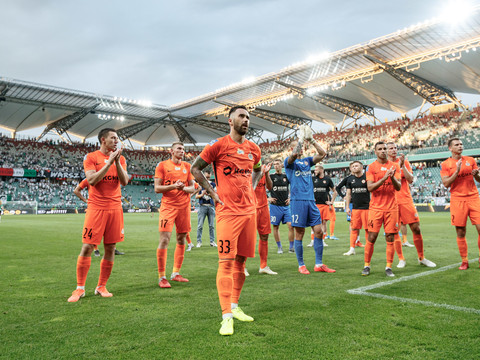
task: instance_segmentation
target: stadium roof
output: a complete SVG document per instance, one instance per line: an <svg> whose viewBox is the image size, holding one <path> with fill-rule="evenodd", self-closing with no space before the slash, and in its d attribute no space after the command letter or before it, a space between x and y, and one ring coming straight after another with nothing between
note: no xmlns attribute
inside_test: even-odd
<svg viewBox="0 0 480 360"><path fill-rule="evenodd" d="M426 103L434 105L450 102L460 105L454 93L480 94L480 7L476 6L468 18L454 24L455 19L446 20L437 18L337 52L320 55L278 71L244 81L168 107L135 100L54 87L0 77L0 126L15 133L45 125L44 135L50 131L60 135L71 134L86 139L96 136L99 129L109 126L117 129L122 138L132 140L144 145L167 144L179 139L188 144L203 143L228 132L225 116L230 106L241 103L251 109L251 139L261 139L263 130L282 136L296 130L300 123L321 122L342 127L365 116L376 123L375 109L389 110L403 114Z"/></svg>

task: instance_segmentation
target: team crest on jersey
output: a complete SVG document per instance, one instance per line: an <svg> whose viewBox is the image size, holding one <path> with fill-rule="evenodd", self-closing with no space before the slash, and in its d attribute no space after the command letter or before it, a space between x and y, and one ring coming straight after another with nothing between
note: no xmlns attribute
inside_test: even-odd
<svg viewBox="0 0 480 360"><path fill-rule="evenodd" d="M248 158L251 160L253 160L253 156L250 152L248 155Z"/></svg>
<svg viewBox="0 0 480 360"><path fill-rule="evenodd" d="M387 171L387 168L383 167L381 167L382 172L383 171Z"/></svg>
<svg viewBox="0 0 480 360"><path fill-rule="evenodd" d="M466 165L466 166L470 166L470 164L467 160Z"/></svg>
<svg viewBox="0 0 480 360"><path fill-rule="evenodd" d="M187 172L187 170L185 169L183 169L183 173L186 174Z"/></svg>
<svg viewBox="0 0 480 360"><path fill-rule="evenodd" d="M326 182L324 179L323 181L324 185Z"/></svg>
<svg viewBox="0 0 480 360"><path fill-rule="evenodd" d="M241 155L245 153L244 152L242 149L237 149L237 153Z"/></svg>
<svg viewBox="0 0 480 360"><path fill-rule="evenodd" d="M288 180L285 178L283 178L283 182L286 182Z"/></svg>
<svg viewBox="0 0 480 360"><path fill-rule="evenodd" d="M365 180L362 180L363 185L365 182Z"/></svg>
<svg viewBox="0 0 480 360"><path fill-rule="evenodd" d="M303 164L308 165L308 162L306 161L303 162L305 163Z"/></svg>

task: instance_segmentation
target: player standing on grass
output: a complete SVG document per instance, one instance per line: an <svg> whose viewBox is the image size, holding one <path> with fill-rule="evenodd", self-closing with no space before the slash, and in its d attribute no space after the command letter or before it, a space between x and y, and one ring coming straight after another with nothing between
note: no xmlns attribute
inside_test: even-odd
<svg viewBox="0 0 480 360"><path fill-rule="evenodd" d="M417 251L419 264L429 267L436 267L436 264L424 257L423 243L423 239L420 228L419 217L413 202L409 186L413 181L413 175L411 166L409 162L402 153L397 158L397 148L396 144L392 142L387 142L387 153L389 161L399 164L401 175L401 190L395 194L398 206L398 221L410 226L413 234L413 240ZM402 242L397 232L394 237L394 243L395 249L400 260L397 266L399 268L405 268L406 262L403 256L402 246Z"/></svg>
<svg viewBox="0 0 480 360"><path fill-rule="evenodd" d="M310 273L306 267L303 258L303 246L302 242L306 227L312 227L314 232L314 240L315 264L314 271L331 273L336 271L323 264L323 259L322 220L318 209L315 203L311 170L311 167L320 162L326 156L326 151L313 138L311 129L307 125L300 128L298 141L293 150L292 154L286 158L284 162L286 174L291 186L291 200L290 204L292 217L292 225L295 231L295 251L299 267L299 272L306 275ZM303 148L304 142L312 144L317 151L317 155L311 157L302 158Z"/></svg>
<svg viewBox="0 0 480 360"><path fill-rule="evenodd" d="M260 266L259 273L262 274L277 275L277 272L272 271L268 265L267 267L268 249L268 237L271 232L270 219L270 215L266 191L272 189L272 182L270 176L263 175L255 189L256 203L256 215L257 229L259 236L258 250L260 259ZM262 166L262 173L267 175L270 170L272 164L270 162L268 165Z"/></svg>
<svg viewBox="0 0 480 360"><path fill-rule="evenodd" d="M192 173L199 184L206 189L215 202L216 209L217 240L219 259L219 263L216 281L223 319L219 333L223 335L232 335L234 331L233 324L233 317L241 321L253 321L254 319L243 312L238 303L242 288L245 281L245 265L246 257L255 257L256 227L256 206L254 190L262 175L261 158L261 152L258 146L244 137L249 129L249 113L243 105L230 108L229 115L230 134L215 140L205 147L192 166ZM217 189L216 193L201 171L211 163L213 164Z"/></svg>
<svg viewBox="0 0 480 360"><path fill-rule="evenodd" d="M271 178L272 184L272 188L270 191L270 198L268 198L270 205L270 218L273 229L274 238L277 244L279 254L283 253L283 249L280 238L279 231L279 227L280 223L284 224L286 223L288 227L289 251L290 253L294 253L294 233L291 224L290 200L289 191L289 182L286 175L282 171L283 165L281 160L274 160L273 165L275 173L270 175L267 171L266 176Z"/></svg>
<svg viewBox="0 0 480 360"><path fill-rule="evenodd" d="M166 272L167 250L171 237L174 224L175 225L177 242L174 255L174 264L170 280L178 282L186 282L190 281L179 274L185 255L185 248L186 236L191 230L190 216L191 212L191 194L195 193L194 181L190 172L191 166L188 162L182 161L185 153L184 144L181 142L173 142L170 152L171 154L171 159L160 162L157 166L155 172L154 187L155 193L163 193L159 215L159 230L160 234L159 245L157 249L157 262L160 288L170 288L171 286L166 277Z"/></svg>
<svg viewBox="0 0 480 360"><path fill-rule="evenodd" d="M478 245L480 253L480 200L478 191L474 179L480 183L480 175L477 164L474 158L467 156L462 156L463 148L463 142L458 138L453 138L448 141L448 146L452 156L441 164L441 174L443 185L450 189L451 197L450 205L451 223L456 228L457 238L457 243L462 261L459 270L465 270L469 268L468 257L468 248L466 240L466 231L467 217L476 228L478 233Z"/></svg>
<svg viewBox="0 0 480 360"><path fill-rule="evenodd" d="M84 169L87 181L90 185L89 199L83 229L83 246L77 260L77 288L69 298L67 302L77 302L80 298L85 296L85 285L87 276L91 263L91 254L95 245L99 245L103 237L105 254L100 264L100 274L97 286L95 290L95 295L99 294L103 297L109 297L113 296L106 288L106 284L110 276L113 267L116 243L124 241L124 231L123 212L121 202L121 185L125 186L129 180L125 158L121 155L123 149L117 147L119 141L116 131L110 128L100 130L98 137L100 144L100 150L87 154L84 160Z"/></svg>
<svg viewBox="0 0 480 360"><path fill-rule="evenodd" d="M342 255L348 256L355 255L355 246L361 228L365 229L365 233L366 241L368 241L368 230L367 226L368 222L368 217L370 198L370 194L367 187L366 175L363 169L363 164L359 161L354 161L350 164L350 168L352 175L348 177L345 185L347 189L345 198L346 202L345 208L347 209L347 214L351 217L350 246L350 250Z"/></svg>
<svg viewBox="0 0 480 360"><path fill-rule="evenodd" d="M387 155L387 148L385 143L381 141L375 144L374 149L377 159L367 167L366 175L367 187L371 194L368 217L368 240L365 246L364 256L365 265L361 275L368 276L370 273L370 264L376 239L383 223L387 245L386 254L386 265L385 274L390 277L395 276L391 269L394 256L394 234L398 233L398 207L395 192L401 190L400 169L399 165L388 160Z"/></svg>

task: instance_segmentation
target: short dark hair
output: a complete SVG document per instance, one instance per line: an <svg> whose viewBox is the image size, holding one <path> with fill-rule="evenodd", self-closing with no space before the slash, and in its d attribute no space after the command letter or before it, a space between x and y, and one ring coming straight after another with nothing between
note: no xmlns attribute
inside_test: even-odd
<svg viewBox="0 0 480 360"><path fill-rule="evenodd" d="M360 164L363 168L363 163L357 160L353 161L349 164L349 167L356 163Z"/></svg>
<svg viewBox="0 0 480 360"><path fill-rule="evenodd" d="M175 141L177 142L172 143L171 148L172 148L176 145L180 145L184 146L184 143L180 141Z"/></svg>
<svg viewBox="0 0 480 360"><path fill-rule="evenodd" d="M377 141L379 142L375 143L374 148L375 150L377 146L380 145L385 145L385 142L383 141Z"/></svg>
<svg viewBox="0 0 480 360"><path fill-rule="evenodd" d="M229 110L228 116L230 119L232 112L233 114L236 110L240 109L243 109L247 111L249 110L243 105L237 105L233 107Z"/></svg>
<svg viewBox="0 0 480 360"><path fill-rule="evenodd" d="M460 138L456 137L449 139L447 144L448 146L449 147L450 147L452 142L455 141L461 141Z"/></svg>
<svg viewBox="0 0 480 360"><path fill-rule="evenodd" d="M98 135L98 139L100 144L102 143L101 139L106 136L109 132L115 132L116 134L116 130L112 128L103 128L105 129L101 129Z"/></svg>

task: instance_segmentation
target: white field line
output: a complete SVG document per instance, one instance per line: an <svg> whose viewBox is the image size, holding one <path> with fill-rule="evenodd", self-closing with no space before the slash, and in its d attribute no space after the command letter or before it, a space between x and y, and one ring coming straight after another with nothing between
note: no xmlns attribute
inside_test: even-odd
<svg viewBox="0 0 480 360"><path fill-rule="evenodd" d="M375 293L369 293L367 291L405 281L407 281L424 276L432 275L436 273L441 272L460 266L462 263L458 263L439 268L434 270L423 272L389 281L385 281L378 283L353 289L347 290L347 293L355 295L360 295L392 300L409 303L419 304L427 306L445 308L451 310L460 311L478 314L480 315L480 309L462 307L446 304L440 304L428 301L417 300L417 299L404 298ZM478 262L479 258L468 261L469 263Z"/></svg>

